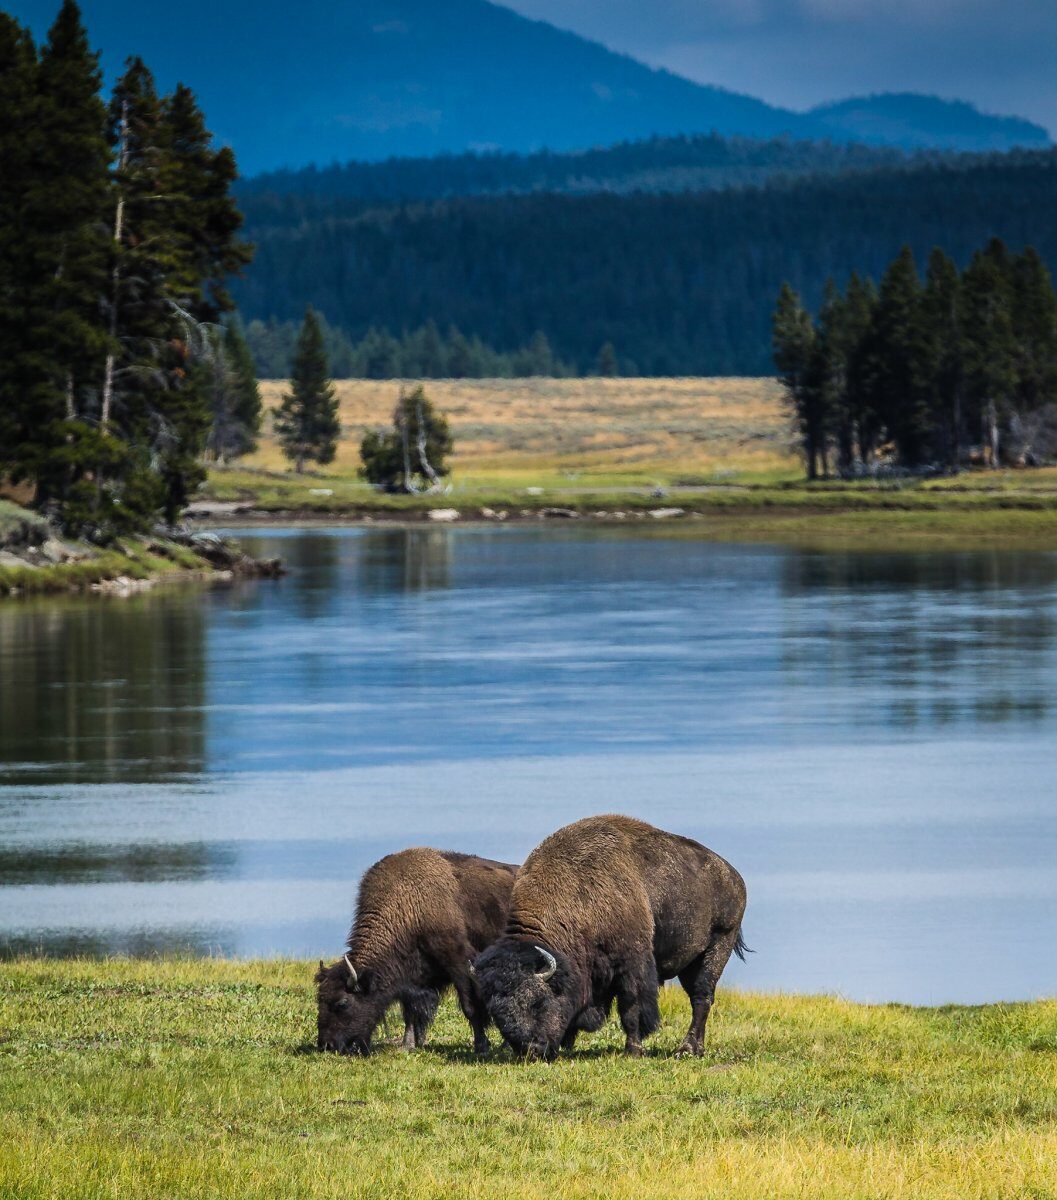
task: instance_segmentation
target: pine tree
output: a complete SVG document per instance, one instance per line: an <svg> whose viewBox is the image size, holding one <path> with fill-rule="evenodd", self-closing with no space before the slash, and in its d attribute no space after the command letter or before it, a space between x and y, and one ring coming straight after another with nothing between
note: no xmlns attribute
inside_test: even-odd
<svg viewBox="0 0 1057 1200"><path fill-rule="evenodd" d="M848 395L848 364L854 341L854 333L851 328L849 306L830 278L825 285L823 302L819 314L811 376L819 389L822 408L825 414L825 429L823 435L827 442L831 434L836 444L838 472L843 475L851 473L855 455L855 426Z"/></svg>
<svg viewBox="0 0 1057 1200"><path fill-rule="evenodd" d="M471 345L462 333L453 325L449 330L447 340L447 377L456 379L469 377L475 373L475 365Z"/></svg>
<svg viewBox="0 0 1057 1200"><path fill-rule="evenodd" d="M869 352L869 338L877 302L877 292L872 280L862 278L854 271L850 276L845 296L845 330L846 348L844 408L853 428L857 463L864 468L870 463L875 452L879 435L878 419L872 403L875 388L874 367Z"/></svg>
<svg viewBox="0 0 1057 1200"><path fill-rule="evenodd" d="M28 32L6 13L0 12L0 155L0 297L0 475L17 470L30 414L22 402L29 364L25 360L28 329L25 292L26 272L23 256L23 226L34 163L31 137L35 125L37 54Z"/></svg>
<svg viewBox="0 0 1057 1200"><path fill-rule="evenodd" d="M956 264L937 247L930 255L920 307L920 330L918 340L921 373L934 423L936 449L950 468L956 468L961 460L963 432L963 397L964 383L962 365L964 354L962 335L961 286Z"/></svg>
<svg viewBox="0 0 1057 1200"><path fill-rule="evenodd" d="M542 330L538 330L533 334L526 351L526 374L533 376L547 377L556 376L556 365L553 353L548 338Z"/></svg>
<svg viewBox="0 0 1057 1200"><path fill-rule="evenodd" d="M447 420L437 413L421 385L409 393L401 394L394 412L392 429L368 431L361 444L361 476L369 482L393 490L418 492L425 488L436 490L449 471L446 461L454 446Z"/></svg>
<svg viewBox="0 0 1057 1200"><path fill-rule="evenodd" d="M615 348L612 342L608 341L600 348L596 362L596 374L601 377L614 377L619 373Z"/></svg>
<svg viewBox="0 0 1057 1200"><path fill-rule="evenodd" d="M921 285L913 255L909 247L905 246L883 276L870 336L875 354L875 407L897 449L901 461L911 467L927 462L931 449L931 422L921 368L919 334Z"/></svg>
<svg viewBox="0 0 1057 1200"><path fill-rule="evenodd" d="M1011 317L1016 348L1017 365L1016 406L1021 413L1031 413L1048 404L1057 403L1057 297L1050 274L1034 247L1027 247L1011 264Z"/></svg>
<svg viewBox="0 0 1057 1200"><path fill-rule="evenodd" d="M337 398L329 374L326 354L319 319L310 306L306 312L294 357L291 378L291 390L283 396L274 420L276 435L287 458L294 462L296 471L301 474L307 461L325 464L334 460L340 429Z"/></svg>
<svg viewBox="0 0 1057 1200"><path fill-rule="evenodd" d="M206 445L207 455L217 462L224 463L255 450L261 422L261 400L252 357L237 323L232 322L221 329L214 326L207 327L208 344L200 367L202 384L209 399L211 415L211 423Z"/></svg>
<svg viewBox="0 0 1057 1200"><path fill-rule="evenodd" d="M232 320L224 328L224 346L233 375L237 396L234 408L235 417L243 433L243 448L238 453L251 453L256 447L256 439L262 429L263 405L255 365L240 322Z"/></svg>
<svg viewBox="0 0 1057 1200"><path fill-rule="evenodd" d="M212 149L212 138L192 91L180 84L163 105L164 164L162 171L162 188L168 199L165 218L174 260L168 286L173 297L199 322L216 322L222 314L233 310L233 303L225 285L228 277L239 272L250 259L253 251L237 237L243 220L230 191L238 175L234 157L230 148Z"/></svg>
<svg viewBox="0 0 1057 1200"><path fill-rule="evenodd" d="M965 390L972 420L981 429L988 463L997 469L1001 460L1001 430L1009 416L1017 382L1017 351L1011 311L1009 256L1000 242L993 241L986 249L975 254L962 276L962 296Z"/></svg>
<svg viewBox="0 0 1057 1200"><path fill-rule="evenodd" d="M809 479L814 480L825 471L825 407L817 376L816 332L810 316L803 307L797 295L787 282L781 287L772 321L772 342L775 364L799 430Z"/></svg>
<svg viewBox="0 0 1057 1200"><path fill-rule="evenodd" d="M446 367L444 347L435 323L431 318L414 334L409 337L407 341L403 365L403 373L405 377L439 378L444 376Z"/></svg>
<svg viewBox="0 0 1057 1200"><path fill-rule="evenodd" d="M106 289L106 241L100 234L105 219L109 186L109 153L105 133L106 113L101 99L98 56L91 51L76 3L65 0L40 53L32 128L28 142L33 160L20 223L18 282L24 304L17 365L20 440L16 473L35 481L38 501L63 501L93 467L94 437L85 420L98 389L98 366L106 350L107 331L100 299Z"/></svg>

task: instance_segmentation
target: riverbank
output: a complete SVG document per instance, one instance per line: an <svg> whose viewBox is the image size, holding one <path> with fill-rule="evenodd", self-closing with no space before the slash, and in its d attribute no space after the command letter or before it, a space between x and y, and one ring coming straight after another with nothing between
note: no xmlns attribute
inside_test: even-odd
<svg viewBox="0 0 1057 1200"><path fill-rule="evenodd" d="M837 545L879 550L906 546L968 548L983 546L1057 549L1057 473L1051 469L967 474L951 479L809 483L771 480L644 488L623 483L601 488L551 484L499 489L468 480L439 495L389 495L341 475L301 476L241 469L213 473L203 496L192 505L190 518L205 525L431 523L593 522L608 525L645 525L683 536L723 541L770 541L806 545Z"/></svg>
<svg viewBox="0 0 1057 1200"><path fill-rule="evenodd" d="M726 1200L864 1196L932 1200L1057 1194L1057 1001L934 1009L858 1005L831 998L720 992L702 1061L671 1058L687 1019L686 999L675 989L663 990L663 1026L642 1061L623 1058L616 1023L582 1040L574 1056L551 1065L519 1065L502 1052L484 1064L471 1060L466 1022L446 1000L429 1050L410 1057L390 1043L368 1061L315 1054L312 963L118 959L106 961L19 960L0 964L0 1192L11 1197L303 1197L722 1197Z"/></svg>
<svg viewBox="0 0 1057 1200"><path fill-rule="evenodd" d="M1057 468L966 471L951 478L805 481L787 405L775 379L687 378L661 379L337 381L342 431L334 462L324 469L298 475L289 470L267 422L257 452L230 468L214 468L190 513L205 524L300 523L588 521L613 524L640 522L700 538L884 549L903 545L970 548L980 545L1057 549ZM365 431L388 423L401 390L418 382L449 420L455 441L448 486L442 495L399 496L379 493L359 479L359 445ZM266 409L274 408L287 386L283 380L262 383Z"/></svg>
<svg viewBox="0 0 1057 1200"><path fill-rule="evenodd" d="M44 518L9 501L0 499L0 597L98 591L126 594L172 580L222 580L240 576L274 576L282 572L279 562L260 562L249 557L234 542L207 534L159 534L147 537L126 537L107 547L96 547L86 542L66 539Z"/></svg>

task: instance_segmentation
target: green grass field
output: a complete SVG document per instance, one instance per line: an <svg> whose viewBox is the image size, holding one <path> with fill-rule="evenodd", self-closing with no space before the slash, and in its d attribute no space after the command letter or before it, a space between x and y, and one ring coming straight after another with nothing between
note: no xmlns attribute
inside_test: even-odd
<svg viewBox="0 0 1057 1200"><path fill-rule="evenodd" d="M19 960L0 965L0 1194L4 1197L238 1198L263 1197L692 1197L696 1198L865 1197L966 1200L1057 1197L1057 1001L939 1010L860 1006L835 999L720 992L702 1061L671 1058L688 1015L681 992L663 992L664 1026L641 1061L623 1058L614 1022L555 1064L522 1065L502 1053L483 1063L471 1060L467 1025L446 1001L429 1049L411 1056L389 1044L368 1061L315 1054L312 964L292 962Z"/></svg>

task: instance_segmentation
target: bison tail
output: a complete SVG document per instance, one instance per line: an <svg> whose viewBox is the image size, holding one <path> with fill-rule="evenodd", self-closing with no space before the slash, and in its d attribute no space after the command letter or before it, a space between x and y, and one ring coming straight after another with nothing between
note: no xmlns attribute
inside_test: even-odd
<svg viewBox="0 0 1057 1200"><path fill-rule="evenodd" d="M743 962L747 953L755 953L752 949L748 947L743 937L740 927L734 947L734 952Z"/></svg>

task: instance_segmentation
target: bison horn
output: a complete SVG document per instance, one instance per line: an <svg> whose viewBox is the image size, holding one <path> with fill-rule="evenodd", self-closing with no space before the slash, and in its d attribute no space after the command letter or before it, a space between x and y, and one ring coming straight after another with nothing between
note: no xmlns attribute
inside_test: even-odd
<svg viewBox="0 0 1057 1200"><path fill-rule="evenodd" d="M357 981L357 973L347 953L343 957L349 972L349 976L348 985L350 989L356 985Z"/></svg>
<svg viewBox="0 0 1057 1200"><path fill-rule="evenodd" d="M557 969L557 963L555 957L546 950L536 944L535 948L545 961L546 963L544 970L535 973L542 980L546 980L552 977L555 973Z"/></svg>
<svg viewBox="0 0 1057 1200"><path fill-rule="evenodd" d="M468 961L468 972L469 976L473 979L477 979L477 973L474 964L473 960Z"/></svg>

